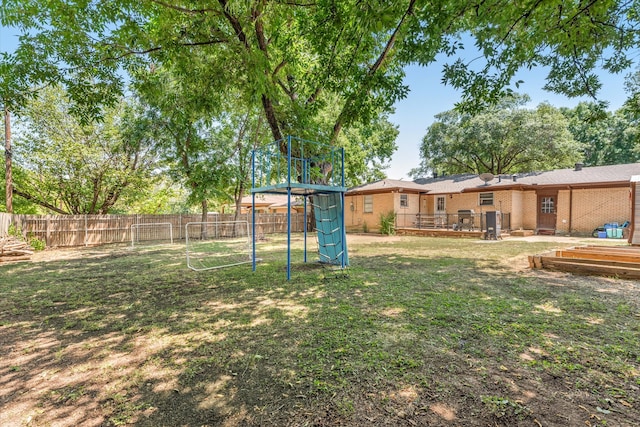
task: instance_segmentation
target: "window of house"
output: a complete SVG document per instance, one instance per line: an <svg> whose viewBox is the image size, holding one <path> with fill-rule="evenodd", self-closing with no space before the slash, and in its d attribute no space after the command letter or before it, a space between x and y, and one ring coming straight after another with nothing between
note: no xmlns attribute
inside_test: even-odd
<svg viewBox="0 0 640 427"><path fill-rule="evenodd" d="M436 199L436 211L439 212L444 212L446 209L445 204L445 200L446 200L444 196L438 196Z"/></svg>
<svg viewBox="0 0 640 427"><path fill-rule="evenodd" d="M554 198L552 197L543 197L541 203L541 209L542 213L550 214L555 212L554 203Z"/></svg>
<svg viewBox="0 0 640 427"><path fill-rule="evenodd" d="M479 205L481 206L494 205L494 194L493 192L490 192L486 193L480 193L479 196Z"/></svg>
<svg viewBox="0 0 640 427"><path fill-rule="evenodd" d="M364 198L364 208L363 212L366 213L372 213L373 211L373 196L371 195L365 195Z"/></svg>
<svg viewBox="0 0 640 427"><path fill-rule="evenodd" d="M404 194L400 195L400 207L403 208L407 208L408 206L408 195Z"/></svg>

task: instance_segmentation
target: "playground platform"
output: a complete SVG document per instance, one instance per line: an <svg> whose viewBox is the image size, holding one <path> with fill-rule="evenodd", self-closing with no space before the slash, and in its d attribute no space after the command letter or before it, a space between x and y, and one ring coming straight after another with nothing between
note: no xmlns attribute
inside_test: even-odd
<svg viewBox="0 0 640 427"><path fill-rule="evenodd" d="M306 219L308 198L313 209L318 246L319 262L335 265L345 268L348 264L348 257L344 219L344 195L347 190L345 185L344 152L342 148L290 136L285 139L273 142L252 152L252 212L255 217L255 195L260 193L275 194L284 194L288 196L287 209L289 226L291 211L291 197L300 196L304 198L304 213ZM287 265L287 280L291 279L291 232L288 226ZM253 269L256 270L256 245L255 230L253 230ZM304 235L304 262L307 262L307 232L305 228Z"/></svg>

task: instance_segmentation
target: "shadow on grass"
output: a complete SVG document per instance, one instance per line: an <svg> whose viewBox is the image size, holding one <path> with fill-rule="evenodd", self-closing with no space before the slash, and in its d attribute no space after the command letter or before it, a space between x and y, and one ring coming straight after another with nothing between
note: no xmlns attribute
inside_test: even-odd
<svg viewBox="0 0 640 427"><path fill-rule="evenodd" d="M633 322L639 306L621 294L610 293L602 300L592 288L580 292L570 283L547 283L548 278L524 277L500 265L485 275L486 263L475 258L448 256L406 256L400 251L355 257L346 275L312 265L294 265L293 281L286 282L283 261L267 258L253 274L248 266L198 273L186 270L176 251L149 251L136 253L118 252L79 259L2 267L0 330L0 382L1 424L114 425L416 425L533 425L563 425L599 419L622 425L640 420L634 394L638 385L638 328Z"/></svg>

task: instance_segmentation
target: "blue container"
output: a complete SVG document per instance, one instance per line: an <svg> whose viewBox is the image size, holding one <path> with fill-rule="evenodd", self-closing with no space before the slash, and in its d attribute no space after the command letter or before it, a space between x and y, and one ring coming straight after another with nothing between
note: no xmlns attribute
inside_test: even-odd
<svg viewBox="0 0 640 427"><path fill-rule="evenodd" d="M604 226L606 233L606 237L609 238L616 238L617 234L618 225L617 221L612 223L608 223L604 224Z"/></svg>
<svg viewBox="0 0 640 427"><path fill-rule="evenodd" d="M598 231L598 238L607 238L607 232L605 231Z"/></svg>

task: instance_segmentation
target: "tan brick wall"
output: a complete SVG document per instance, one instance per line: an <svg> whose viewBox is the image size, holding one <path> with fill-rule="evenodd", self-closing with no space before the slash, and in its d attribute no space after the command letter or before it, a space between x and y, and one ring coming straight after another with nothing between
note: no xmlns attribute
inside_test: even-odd
<svg viewBox="0 0 640 427"><path fill-rule="evenodd" d="M590 234L593 229L606 223L615 222L622 223L630 218L631 212L630 187L590 189L574 189L572 197L569 190L558 191L557 210L557 233L569 233L569 209L571 198L573 203L571 223L572 233ZM362 231L365 221L369 231L375 232L379 231L380 215L394 210L398 215L398 221L406 225L417 212L433 214L435 209L435 195L427 195L407 194L409 207L400 209L400 193L373 194L373 213L363 213L364 195L346 196L346 214L345 221L348 231ZM477 213L496 210L511 214L511 229L537 229L537 196L535 191L494 191L494 205L479 207L479 193L458 193L445 196L447 213L454 214L461 209L472 209ZM353 203L354 209L350 208Z"/></svg>
<svg viewBox="0 0 640 427"><path fill-rule="evenodd" d="M456 193L444 195L445 199L445 203L446 213L452 215L457 214L458 210L463 210L472 209L476 213L483 213L489 211L500 210L509 214L513 205L512 196L510 191L500 191L494 192L494 205L479 205L479 193ZM421 213L433 215L435 212L436 198L443 195L431 195L427 194L422 196L422 208ZM450 217L451 224L455 223L455 217Z"/></svg>
<svg viewBox="0 0 640 427"><path fill-rule="evenodd" d="M630 188L605 188L601 189L574 189L572 197L569 189L558 191L556 229L558 233L569 233L569 226L571 223L571 233L590 234L593 229L606 223L613 222L622 223L630 218L631 212L631 207L629 195ZM522 198L522 229L537 229L537 196L535 191L524 191ZM515 214L512 218L512 224L516 224ZM572 219L568 218L571 210ZM517 225L512 227L517 230Z"/></svg>
<svg viewBox="0 0 640 427"><path fill-rule="evenodd" d="M511 229L515 230L524 229L523 220L523 216L524 196L523 191L511 191L511 208L510 212L511 216Z"/></svg>
<svg viewBox="0 0 640 427"><path fill-rule="evenodd" d="M569 218L571 201L570 192L569 190L560 190L558 193L556 209L557 216L556 219L556 233L563 234L569 233ZM575 225L573 228L575 229Z"/></svg>
<svg viewBox="0 0 640 427"><path fill-rule="evenodd" d="M469 193L458 193L456 194L452 194L451 198L447 198L446 203L446 210L448 214L456 214L458 210L465 209L472 209L477 212L477 194Z"/></svg>
<svg viewBox="0 0 640 427"><path fill-rule="evenodd" d="M433 214L435 210L435 196L431 195L427 195L422 197L422 207L421 212L427 214Z"/></svg>
<svg viewBox="0 0 640 427"><path fill-rule="evenodd" d="M410 194L406 193L408 203L408 207L400 207L400 198L402 193L398 193L400 194L395 194L395 200L396 224L399 226L411 226L415 223L416 214L420 212L420 198L419 194Z"/></svg>
<svg viewBox="0 0 640 427"><path fill-rule="evenodd" d="M406 193L383 193L383 194L372 194L373 206L373 212L369 213L364 213L364 195L345 196L345 225L348 232L356 232L363 231L366 223L366 229L370 232L378 232L380 227L380 215L395 212L400 220L410 220L413 222L415 215L419 210L419 195ZM400 194L407 194L408 208L400 208Z"/></svg>
<svg viewBox="0 0 640 427"><path fill-rule="evenodd" d="M476 213L499 210L503 212L511 212L513 208L513 204L511 191L493 191L494 199L494 204L479 206L479 193L459 193L453 194L446 199L446 209L448 214L456 214L458 210L465 209L473 209Z"/></svg>
<svg viewBox="0 0 640 427"><path fill-rule="evenodd" d="M599 189L577 190L573 190L573 203L571 227L573 232L584 233L590 233L593 229L606 223L617 222L621 224L626 221L631 219L631 211L630 188L626 187L620 188ZM562 223L562 219L569 219L558 215L558 224Z"/></svg>
<svg viewBox="0 0 640 427"><path fill-rule="evenodd" d="M537 225L537 197L535 191L523 191L522 210L522 225L523 229L527 229L534 230Z"/></svg>
<svg viewBox="0 0 640 427"><path fill-rule="evenodd" d="M363 196L359 195L345 195L345 226L348 231L352 230L356 230L361 227L362 221L362 215L364 203Z"/></svg>

